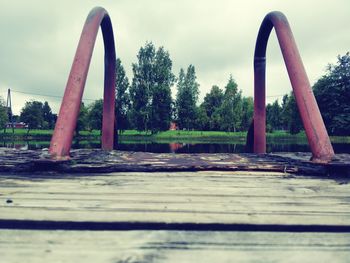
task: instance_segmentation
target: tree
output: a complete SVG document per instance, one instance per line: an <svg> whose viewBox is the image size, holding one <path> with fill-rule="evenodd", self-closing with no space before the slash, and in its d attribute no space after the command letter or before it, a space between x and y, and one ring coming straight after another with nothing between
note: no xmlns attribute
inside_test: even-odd
<svg viewBox="0 0 350 263"><path fill-rule="evenodd" d="M297 106L293 92L292 91L288 97L286 97L285 107L284 105L282 109L283 118L285 118L288 125L288 129L291 134L296 134L303 130L303 126L299 112L299 110Z"/></svg>
<svg viewBox="0 0 350 263"><path fill-rule="evenodd" d="M136 129L141 130L151 130L153 133L162 130L167 130L169 127L172 111L171 104L172 104L170 88L174 81L174 77L171 71L172 67L172 62L169 53L161 46L157 51L152 43L146 43L145 47L141 47L137 57L138 59L138 63L133 64L133 72L134 76L130 90L131 106L131 119Z"/></svg>
<svg viewBox="0 0 350 263"><path fill-rule="evenodd" d="M20 120L28 125L28 128L27 135L31 129L50 129L54 128L55 122L57 118L57 115L53 114L51 108L46 100L43 105L43 103L38 101L33 101L29 102L26 102L24 107L22 108L20 116ZM15 119L15 116L12 117Z"/></svg>
<svg viewBox="0 0 350 263"><path fill-rule="evenodd" d="M350 57L349 52L342 56L338 56L338 62L334 65L329 64L326 74L317 81L313 87L314 92L324 121L328 131L332 135L350 135L350 103L349 105L350 97Z"/></svg>
<svg viewBox="0 0 350 263"><path fill-rule="evenodd" d="M101 130L102 130L103 107L103 100L101 99L97 100L96 99L93 103L88 106L87 112L87 116L86 120L90 129ZM79 113L83 115L80 115L81 119L82 117L82 122L84 119L85 109L82 110L84 111Z"/></svg>
<svg viewBox="0 0 350 263"><path fill-rule="evenodd" d="M39 129L43 127L44 118L43 115L43 103L38 101L29 101L31 102L26 102L24 107L22 109L20 115L20 120L28 125L27 135L31 129Z"/></svg>
<svg viewBox="0 0 350 263"><path fill-rule="evenodd" d="M278 102L278 100L275 100L273 104L268 104L266 108L266 115L267 127L269 127L270 131L277 130L281 129L282 124L281 117L282 108L280 106Z"/></svg>
<svg viewBox="0 0 350 263"><path fill-rule="evenodd" d="M139 131L148 130L149 126L151 103L151 91L154 84L153 72L155 56L155 46L151 43L146 43L145 47L141 47L137 56L139 62L132 65L133 72L133 76L132 85L130 89L130 96L132 104L131 112L131 116L134 127Z"/></svg>
<svg viewBox="0 0 350 263"><path fill-rule="evenodd" d="M210 91L204 98L204 100L202 104L209 119L209 124L210 130L219 130L221 125L221 117L220 112L219 110L222 105L224 98L224 94L223 92L218 86L214 85Z"/></svg>
<svg viewBox="0 0 350 263"><path fill-rule="evenodd" d="M116 61L116 106L115 111L117 127L117 130L123 130L127 129L129 125L128 118L128 113L130 106L130 97L128 93L129 83L129 81L127 77L123 66L119 57Z"/></svg>
<svg viewBox="0 0 350 263"><path fill-rule="evenodd" d="M180 126L181 129L182 127L184 122L183 119L186 112L182 110L183 106L184 103L185 105L184 97L185 83L185 79L186 75L184 70L185 69L181 68L177 80L177 91L175 103L175 115L178 126ZM180 114L180 118L179 116Z"/></svg>
<svg viewBox="0 0 350 263"><path fill-rule="evenodd" d="M76 126L75 130L76 134L76 136L78 136L80 135L80 131L85 130L87 130L86 129L88 125L88 111L87 106L86 108L84 104L82 101L80 108L80 109Z"/></svg>
<svg viewBox="0 0 350 263"><path fill-rule="evenodd" d="M287 108L288 100L289 99L288 94L285 94L282 99L281 112L281 125L283 130L288 130L289 124L289 116Z"/></svg>
<svg viewBox="0 0 350 263"><path fill-rule="evenodd" d="M239 130L241 122L242 114L242 106L241 91L238 91L238 86L231 75L225 89L223 104L220 109L221 119L221 129L228 132L233 131Z"/></svg>
<svg viewBox="0 0 350 263"><path fill-rule="evenodd" d="M248 131L249 128L252 123L253 119L254 106L254 102L252 97L243 97L242 100L242 113L241 126L241 130L246 131Z"/></svg>
<svg viewBox="0 0 350 263"><path fill-rule="evenodd" d="M45 101L42 108L43 120L43 129L53 129L55 124L54 115L52 113L51 107L49 105L47 101Z"/></svg>
<svg viewBox="0 0 350 263"><path fill-rule="evenodd" d="M5 127L8 121L8 117L7 108L4 101L2 97L0 97L0 129L6 128Z"/></svg>
<svg viewBox="0 0 350 263"><path fill-rule="evenodd" d="M157 51L155 56L154 75L154 86L152 87L151 118L151 129L152 133L160 131L168 130L170 125L172 112L172 108L171 87L174 83L175 77L172 72L172 62L169 53L161 46Z"/></svg>
<svg viewBox="0 0 350 263"><path fill-rule="evenodd" d="M178 127L185 128L189 130L194 128L195 126L196 115L197 111L196 104L198 100L199 90L199 85L196 80L195 68L192 64L188 66L186 74L182 68L180 71L177 86L176 106Z"/></svg>
<svg viewBox="0 0 350 263"><path fill-rule="evenodd" d="M204 98L203 105L205 109L208 116L209 117L211 117L214 112L221 106L224 98L224 95L223 90L221 90L218 86L214 85L211 89L209 93L208 92Z"/></svg>
<svg viewBox="0 0 350 263"><path fill-rule="evenodd" d="M222 114L221 109L223 108L218 108L212 115L210 118L210 130L215 131L222 130L223 115Z"/></svg>
<svg viewBox="0 0 350 263"><path fill-rule="evenodd" d="M196 126L195 124L196 129L204 131L210 130L210 120L208 116L207 115L206 109L204 108L203 103L197 108L197 110L196 117L197 115L196 122Z"/></svg>

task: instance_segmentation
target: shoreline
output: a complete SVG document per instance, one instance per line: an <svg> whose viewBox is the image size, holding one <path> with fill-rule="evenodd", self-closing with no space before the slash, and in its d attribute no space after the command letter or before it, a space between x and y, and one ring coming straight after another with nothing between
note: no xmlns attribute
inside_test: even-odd
<svg viewBox="0 0 350 263"><path fill-rule="evenodd" d="M232 143L245 144L246 140L246 132L233 132L211 131L181 131L177 130L173 131L166 131L153 134L149 132L139 132L135 130L127 130L118 135L119 142L124 143L136 143L140 142L147 143L201 143ZM34 130L30 131L27 137L27 130L16 129L14 134L12 134L12 130L7 130L6 134L0 131L0 140L9 142L28 141L50 141L52 136L53 130ZM303 132L294 135L283 131L274 131L276 132L266 134L267 140L270 142L287 143L308 144L305 133ZM100 130L94 130L92 131L81 131L79 136L75 136L73 140L80 141L98 141L100 138ZM330 136L331 142L334 143L350 143L350 136Z"/></svg>

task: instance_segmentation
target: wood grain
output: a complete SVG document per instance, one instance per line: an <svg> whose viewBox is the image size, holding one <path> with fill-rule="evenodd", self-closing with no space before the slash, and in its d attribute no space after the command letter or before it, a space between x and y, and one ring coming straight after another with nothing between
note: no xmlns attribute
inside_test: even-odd
<svg viewBox="0 0 350 263"><path fill-rule="evenodd" d="M315 226L341 226L350 227L350 186L347 181L306 177L277 173L235 172L208 172L158 173L114 173L103 175L82 174L78 176L68 175L63 177L22 175L15 178L11 175L0 177L0 220L21 220L74 222L143 223L178 224L233 224Z"/></svg>
<svg viewBox="0 0 350 263"><path fill-rule="evenodd" d="M199 262L203 263L222 262L236 262L240 263L253 262L257 263L276 262L284 262L289 263L296 262L311 263L348 262L350 257L350 233L284 233L262 232L224 232L170 231L62 231L0 230L0 248L1 262L11 263L24 262L30 263L51 262L73 262L144 263L149 262L188 263Z"/></svg>
<svg viewBox="0 0 350 263"><path fill-rule="evenodd" d="M350 184L346 177L325 178L295 175L289 173L233 171L200 171L196 172L117 172L105 174L83 173L76 174L51 172L31 173L1 173L0 181L0 262L12 263L23 262L106 262L110 263L183 262L237 262L241 263L254 262L304 262L309 263L348 262L350 257Z"/></svg>

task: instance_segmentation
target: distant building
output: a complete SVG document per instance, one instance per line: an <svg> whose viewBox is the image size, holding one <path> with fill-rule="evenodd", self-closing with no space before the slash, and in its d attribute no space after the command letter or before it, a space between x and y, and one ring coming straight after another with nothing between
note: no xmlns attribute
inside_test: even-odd
<svg viewBox="0 0 350 263"><path fill-rule="evenodd" d="M23 129L28 128L28 125L26 123L22 122L15 122L12 124L13 123L8 123L6 124L6 128L12 128L12 127L16 129Z"/></svg>
<svg viewBox="0 0 350 263"><path fill-rule="evenodd" d="M169 130L178 130L178 127L176 123L175 122L171 122L170 125Z"/></svg>

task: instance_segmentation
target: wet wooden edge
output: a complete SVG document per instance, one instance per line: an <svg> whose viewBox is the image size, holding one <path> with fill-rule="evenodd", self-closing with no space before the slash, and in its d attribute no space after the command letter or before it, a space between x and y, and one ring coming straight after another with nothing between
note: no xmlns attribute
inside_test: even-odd
<svg viewBox="0 0 350 263"><path fill-rule="evenodd" d="M307 153L282 153L260 154L245 153L237 154L224 153L206 154L207 153L192 154L152 153L148 152L106 151L98 149L81 149L71 151L71 156L69 160L62 161L58 160L52 160L46 150L21 150L0 148L0 172L13 173L41 172L76 173L98 173L121 172L166 172L193 171L266 171L319 176L350 177L350 154L338 154L333 161L327 164L314 163L310 161L311 154Z"/></svg>

